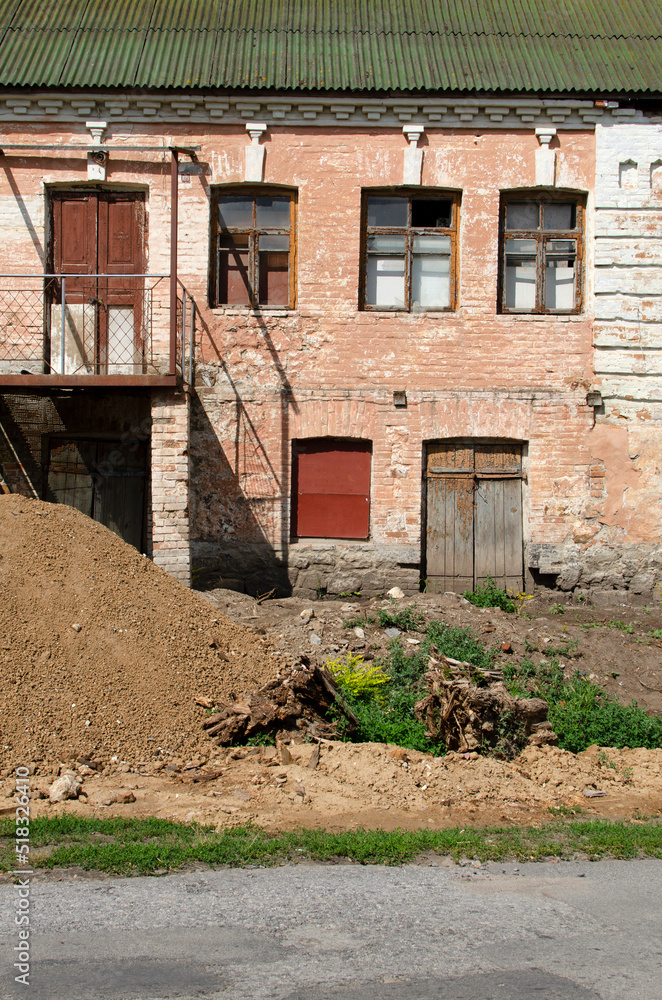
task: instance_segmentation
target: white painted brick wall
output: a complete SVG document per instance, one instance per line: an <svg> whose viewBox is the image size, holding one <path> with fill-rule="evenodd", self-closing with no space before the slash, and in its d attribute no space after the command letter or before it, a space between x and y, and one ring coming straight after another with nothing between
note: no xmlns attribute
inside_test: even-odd
<svg viewBox="0 0 662 1000"><path fill-rule="evenodd" d="M188 587L191 582L189 498L189 461L188 452L190 417L190 407L188 394L154 393L152 400L152 434L151 441L153 549L153 561Z"/></svg>
<svg viewBox="0 0 662 1000"><path fill-rule="evenodd" d="M662 304L662 123L648 121L640 113L632 123L600 125L596 128L595 310L594 355L595 372L609 411L621 413L622 407L637 401L645 402L646 406L638 411L639 419L662 423Z"/></svg>

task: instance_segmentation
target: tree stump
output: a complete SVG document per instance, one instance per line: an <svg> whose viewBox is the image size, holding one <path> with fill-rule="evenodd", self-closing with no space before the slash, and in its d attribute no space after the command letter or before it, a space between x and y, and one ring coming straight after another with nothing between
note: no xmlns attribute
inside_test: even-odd
<svg viewBox="0 0 662 1000"><path fill-rule="evenodd" d="M482 673L473 666L442 658L425 676L428 693L415 707L416 718L425 723L428 736L444 742L448 749L463 752L495 750L505 757L513 757L526 745L556 744L558 739L547 719L548 703L541 698L517 698L509 693L497 672ZM482 683L474 683L478 677Z"/></svg>
<svg viewBox="0 0 662 1000"><path fill-rule="evenodd" d="M352 731L358 724L356 716L343 701L329 671L309 663L305 657L301 661L241 701L237 700L220 705L218 711L205 719L202 724L203 729L221 745L243 742L253 736L268 734L281 737L304 737L308 735L326 738L337 737L337 729L331 717L332 711L344 715L346 722L346 730Z"/></svg>

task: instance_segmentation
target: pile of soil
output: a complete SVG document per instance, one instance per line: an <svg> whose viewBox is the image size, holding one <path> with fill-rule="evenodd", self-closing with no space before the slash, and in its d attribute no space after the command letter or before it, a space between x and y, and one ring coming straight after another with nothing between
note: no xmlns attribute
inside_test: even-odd
<svg viewBox="0 0 662 1000"><path fill-rule="evenodd" d="M201 729L206 713L196 699L210 706L246 699L306 656L314 667L353 652L380 663L395 630L379 623L379 610L401 611L409 605L426 618L467 629L498 652L496 666L530 657L536 662L562 653L568 675L579 669L626 702L635 697L651 711L662 711L661 608L575 606L571 600L533 598L520 615L475 607L456 595L422 595L395 603L385 598L308 602L293 597L259 602L248 596L220 589L203 595L189 591L106 529L73 509L11 495L0 498L0 768L4 768L0 813L13 812L14 777L8 766L31 765L34 814L147 815L230 824L250 819L269 827L314 826L341 829L355 826L414 827L503 821L524 822L549 817L549 807L578 808L592 816L659 815L662 810L662 750L589 750L576 756L554 747L529 747L512 763L458 752L439 758L382 744L293 743L288 746L222 749ZM84 782L81 799L51 806L46 794L61 765L73 766ZM414 651L425 637L423 632L400 630L400 642Z"/></svg>
<svg viewBox="0 0 662 1000"><path fill-rule="evenodd" d="M199 727L206 712L194 702L200 695L214 702L231 699L265 684L286 660L275 657L265 637L223 617L201 596L188 590L106 528L72 508L9 495L0 497L0 700L4 706L0 722L0 758L3 766L86 758L135 762L174 752L190 757L210 743Z"/></svg>

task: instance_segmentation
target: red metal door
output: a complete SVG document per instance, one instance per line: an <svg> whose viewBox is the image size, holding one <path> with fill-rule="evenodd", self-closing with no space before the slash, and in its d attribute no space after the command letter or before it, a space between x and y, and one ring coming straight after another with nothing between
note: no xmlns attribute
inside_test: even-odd
<svg viewBox="0 0 662 1000"><path fill-rule="evenodd" d="M367 538L369 533L371 447L369 442L312 439L295 443L293 486L293 534L300 537L355 538Z"/></svg>

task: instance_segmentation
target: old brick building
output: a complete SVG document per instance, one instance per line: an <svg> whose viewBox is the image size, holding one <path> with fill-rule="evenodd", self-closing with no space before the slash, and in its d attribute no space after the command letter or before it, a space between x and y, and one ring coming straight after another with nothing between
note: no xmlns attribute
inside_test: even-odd
<svg viewBox="0 0 662 1000"><path fill-rule="evenodd" d="M380 592L392 586L462 590L488 575L514 589L542 584L650 592L660 579L662 267L662 127L659 123L661 14L643 3L553 6L530 0L518 16L494 2L469 10L457 2L260 5L256 2L4 2L0 3L0 392L0 461L6 488L74 504L115 529L187 583L197 571L253 591Z"/></svg>

